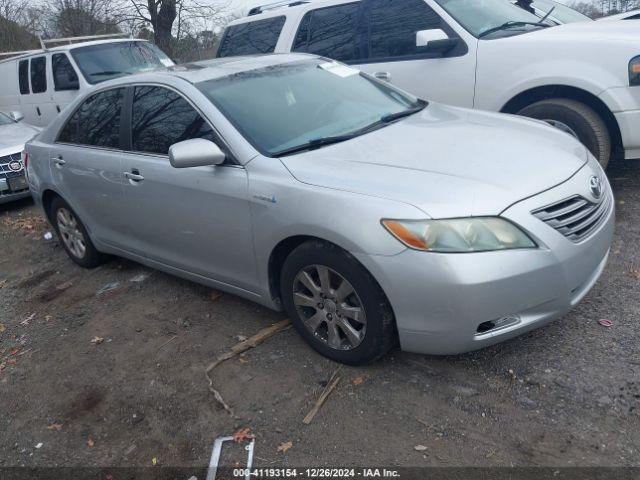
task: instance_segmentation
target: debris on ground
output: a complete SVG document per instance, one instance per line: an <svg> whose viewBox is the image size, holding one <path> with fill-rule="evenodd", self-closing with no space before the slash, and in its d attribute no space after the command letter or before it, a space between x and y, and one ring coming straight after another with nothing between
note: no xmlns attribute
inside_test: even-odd
<svg viewBox="0 0 640 480"><path fill-rule="evenodd" d="M159 463L157 457L153 457L151 462L153 466L159 465L157 464Z"/></svg>
<svg viewBox="0 0 640 480"><path fill-rule="evenodd" d="M49 241L53 240L53 234L49 231L48 231L44 233L43 237L45 241Z"/></svg>
<svg viewBox="0 0 640 480"><path fill-rule="evenodd" d="M357 377L352 380L352 384L356 386L362 385L365 381L367 377L365 376L367 375L362 375Z"/></svg>
<svg viewBox="0 0 640 480"><path fill-rule="evenodd" d="M141 283L148 279L150 277L150 273L140 273L130 278L130 280L129 281L133 283Z"/></svg>
<svg viewBox="0 0 640 480"><path fill-rule="evenodd" d="M41 442L35 445L36 450L37 449L40 449L43 445L43 443Z"/></svg>
<svg viewBox="0 0 640 480"><path fill-rule="evenodd" d="M613 322L607 319L601 319L597 322L602 326L608 328L613 326Z"/></svg>
<svg viewBox="0 0 640 480"><path fill-rule="evenodd" d="M167 341L162 344L158 349L158 351L160 350L173 341L177 338L177 334L176 336L174 336Z"/></svg>
<svg viewBox="0 0 640 480"><path fill-rule="evenodd" d="M230 351L217 357L218 358L206 367L205 372L205 376L209 383L209 390L213 393L216 400L230 415L234 416L233 410L230 407L224 400L219 392L213 387L213 380L210 375L210 372L223 362L250 349L254 348L265 341L272 336L285 329L290 327L291 323L289 319L286 319L263 329L253 336L233 346Z"/></svg>
<svg viewBox="0 0 640 480"><path fill-rule="evenodd" d="M4 288L5 284L6 286L7 280L5 279L1 280L0 281L0 289Z"/></svg>
<svg viewBox="0 0 640 480"><path fill-rule="evenodd" d="M254 437L255 436L251 434L251 430L249 427L246 427L242 428L237 431L232 435L234 442L239 443L241 443L247 440L253 439Z"/></svg>
<svg viewBox="0 0 640 480"><path fill-rule="evenodd" d="M35 318L36 314L35 312L28 317L24 320L19 323L24 326L28 326L30 322L31 321Z"/></svg>
<svg viewBox="0 0 640 480"><path fill-rule="evenodd" d="M7 213L3 220L4 225L14 230L20 230L26 235L34 233L37 229L47 223L45 218L39 215L25 216L20 215L16 218L12 217Z"/></svg>
<svg viewBox="0 0 640 480"><path fill-rule="evenodd" d="M214 302L220 299L223 295L223 293L217 290L212 290L210 293L210 300Z"/></svg>
<svg viewBox="0 0 640 480"><path fill-rule="evenodd" d="M243 469L247 472L251 470L253 464L255 440L255 436L251 435L247 436L248 428L244 428L235 433L233 436L219 437L215 439L211 455L207 472L206 480L215 480L222 450L223 443L233 441L236 443L243 443L244 440L249 440L249 443L244 448L247 453L247 466ZM246 473L246 478L249 478L250 474ZM242 438L242 440L238 441L236 439ZM240 466L238 463L236 466Z"/></svg>
<svg viewBox="0 0 640 480"><path fill-rule="evenodd" d="M303 423L307 425L311 423L318 412L329 396L336 387L340 380L340 378L338 375L342 367L341 365L333 374L329 380L327 384L314 406L311 410L303 420Z"/></svg>
<svg viewBox="0 0 640 480"><path fill-rule="evenodd" d="M291 441L288 441L281 444L277 447L277 451L280 452L284 453L285 452L292 448L293 444Z"/></svg>
<svg viewBox="0 0 640 480"><path fill-rule="evenodd" d="M95 443L92 437L90 435L87 440L87 446L90 448L94 447Z"/></svg>
<svg viewBox="0 0 640 480"><path fill-rule="evenodd" d="M120 286L120 282L115 281L117 282L110 282L104 285L96 292L96 296L101 297L99 296L103 296L112 295Z"/></svg>
<svg viewBox="0 0 640 480"><path fill-rule="evenodd" d="M90 343L98 345L103 343L104 342L104 338L102 337L95 336L91 339Z"/></svg>
<svg viewBox="0 0 640 480"><path fill-rule="evenodd" d="M415 451L422 452L427 450L428 448L426 446L422 445L416 445L414 448Z"/></svg>
<svg viewBox="0 0 640 480"><path fill-rule="evenodd" d="M2 333L6 330L6 326L5 325L0 323L0 333Z"/></svg>
<svg viewBox="0 0 640 480"><path fill-rule="evenodd" d="M48 430L61 431L63 427L63 424L55 423L48 426L47 427Z"/></svg>

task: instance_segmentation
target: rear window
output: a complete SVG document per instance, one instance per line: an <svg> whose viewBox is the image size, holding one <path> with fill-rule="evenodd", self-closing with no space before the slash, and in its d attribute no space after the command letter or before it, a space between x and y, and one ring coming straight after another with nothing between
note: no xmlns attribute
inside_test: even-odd
<svg viewBox="0 0 640 480"><path fill-rule="evenodd" d="M284 16L280 16L272 18L230 26L226 30L217 54L218 57L225 57L243 55L273 53L281 32L286 20Z"/></svg>
<svg viewBox="0 0 640 480"><path fill-rule="evenodd" d="M34 94L46 92L47 90L46 67L46 57L38 57L31 59L30 73L31 83L31 90Z"/></svg>
<svg viewBox="0 0 640 480"><path fill-rule="evenodd" d="M359 3L349 3L310 11L306 13L302 20L293 45L293 51L312 53L345 62L354 61L362 58L360 45L361 37L359 26Z"/></svg>
<svg viewBox="0 0 640 480"><path fill-rule="evenodd" d="M28 60L23 60L19 62L19 86L21 94L29 94L30 92L28 73L29 67Z"/></svg>

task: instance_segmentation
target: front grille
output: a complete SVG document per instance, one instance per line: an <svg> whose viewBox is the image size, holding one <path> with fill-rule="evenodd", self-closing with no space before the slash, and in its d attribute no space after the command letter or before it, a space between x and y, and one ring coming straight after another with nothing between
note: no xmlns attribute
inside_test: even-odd
<svg viewBox="0 0 640 480"><path fill-rule="evenodd" d="M9 166L9 163L15 161L21 161L21 153L11 154L13 155L4 156L0 157L0 178L10 178L18 176L24 175L24 169L22 168L17 171L12 171Z"/></svg>
<svg viewBox="0 0 640 480"><path fill-rule="evenodd" d="M547 206L532 212L532 214L562 234L573 242L578 242L586 238L592 233L602 224L611 208L613 197L607 188L604 193L602 200L598 203L592 202L579 195L574 196Z"/></svg>

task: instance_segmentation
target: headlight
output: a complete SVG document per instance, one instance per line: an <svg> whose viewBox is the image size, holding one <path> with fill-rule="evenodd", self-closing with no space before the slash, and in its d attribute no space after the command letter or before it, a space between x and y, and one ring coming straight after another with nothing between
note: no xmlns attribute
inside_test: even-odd
<svg viewBox="0 0 640 480"><path fill-rule="evenodd" d="M408 221L400 220L382 220L384 227L401 242L410 248L423 251L450 253L481 252L510 249L531 248L536 248L537 244L516 226L508 221L497 217L473 217L456 219Z"/></svg>
<svg viewBox="0 0 640 480"><path fill-rule="evenodd" d="M631 60L629 67L629 80L631 86L640 86L640 55Z"/></svg>

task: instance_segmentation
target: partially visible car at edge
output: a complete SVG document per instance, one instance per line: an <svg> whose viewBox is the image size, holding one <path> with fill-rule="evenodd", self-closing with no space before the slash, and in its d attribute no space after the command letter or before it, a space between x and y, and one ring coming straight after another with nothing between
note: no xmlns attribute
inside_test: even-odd
<svg viewBox="0 0 640 480"><path fill-rule="evenodd" d="M608 21L632 20L640 20L640 9L636 9L621 13L600 18L597 19L597 21L607 22Z"/></svg>
<svg viewBox="0 0 640 480"><path fill-rule="evenodd" d="M21 157L26 142L30 140L41 131L37 128L22 122L23 117L21 113L16 111L6 113L0 112L0 204L30 196L23 161Z"/></svg>
<svg viewBox="0 0 640 480"><path fill-rule="evenodd" d="M558 25L567 23L584 22L591 22L593 19L570 7L554 0L534 0L531 5L534 10L536 15L541 19L547 19ZM514 4L515 4L517 0L507 0Z"/></svg>
<svg viewBox="0 0 640 480"><path fill-rule="evenodd" d="M224 59L108 81L76 101L65 113L27 146L29 181L35 201L43 207L70 258L86 268L98 265L106 254L118 255L289 313L298 332L319 352L337 361L358 365L378 358L398 342L407 351L435 354L461 353L497 343L547 323L567 312L587 294L605 267L614 230L614 198L606 177L596 159L577 140L543 123L533 120L428 103L346 65L304 53Z"/></svg>

